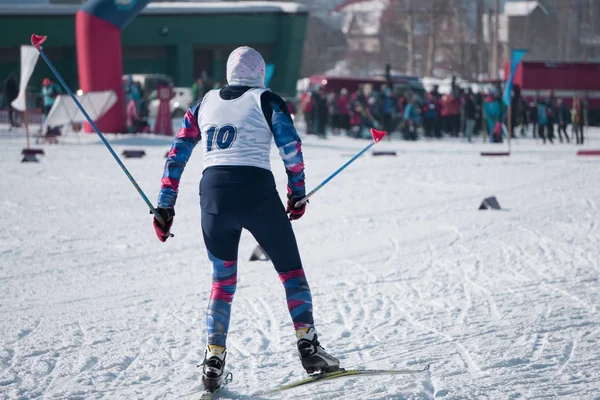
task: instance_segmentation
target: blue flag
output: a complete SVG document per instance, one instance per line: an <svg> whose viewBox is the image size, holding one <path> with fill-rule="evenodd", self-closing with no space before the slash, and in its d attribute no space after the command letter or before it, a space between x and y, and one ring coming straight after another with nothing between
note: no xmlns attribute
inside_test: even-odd
<svg viewBox="0 0 600 400"><path fill-rule="evenodd" d="M524 56L528 51L524 49L513 49L511 52L511 68L510 75L507 81L506 81L504 93L503 97L503 101L506 106L510 106L510 102L512 86L514 77L516 73L517 68Z"/></svg>

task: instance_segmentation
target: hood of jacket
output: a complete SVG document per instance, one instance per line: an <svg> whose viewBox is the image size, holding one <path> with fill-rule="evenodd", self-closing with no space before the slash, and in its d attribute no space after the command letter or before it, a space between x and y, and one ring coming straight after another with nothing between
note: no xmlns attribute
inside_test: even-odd
<svg viewBox="0 0 600 400"><path fill-rule="evenodd" d="M228 85L236 85L263 88L265 80L265 63L261 54L252 48L244 46L236 49L229 55L226 68L227 78Z"/></svg>

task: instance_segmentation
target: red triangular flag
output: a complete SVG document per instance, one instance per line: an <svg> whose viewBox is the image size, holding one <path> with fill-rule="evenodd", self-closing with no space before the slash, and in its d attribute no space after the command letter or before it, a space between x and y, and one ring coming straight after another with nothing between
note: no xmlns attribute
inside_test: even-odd
<svg viewBox="0 0 600 400"><path fill-rule="evenodd" d="M377 130L373 128L371 128L370 131L372 135L375 144L376 143L377 143L383 139L387 132L385 131Z"/></svg>
<svg viewBox="0 0 600 400"><path fill-rule="evenodd" d="M31 42L34 47L39 50L40 46L46 41L47 37L48 36L44 36L33 34L32 34L31 38Z"/></svg>

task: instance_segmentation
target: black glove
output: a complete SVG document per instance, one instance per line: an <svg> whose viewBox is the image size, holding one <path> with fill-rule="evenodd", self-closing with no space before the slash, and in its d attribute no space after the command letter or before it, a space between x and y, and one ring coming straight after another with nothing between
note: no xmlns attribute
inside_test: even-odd
<svg viewBox="0 0 600 400"><path fill-rule="evenodd" d="M172 225L175 212L173 208L159 208L155 208L164 221L164 226L154 215L153 223L156 234L160 241L164 242L170 237L175 236L169 232ZM150 213L153 214L151 210Z"/></svg>
<svg viewBox="0 0 600 400"><path fill-rule="evenodd" d="M289 193L287 194L288 199L286 211L289 215L289 220L295 220L299 219L304 215L306 207L307 201L302 204L297 208L295 204L303 198L294 197Z"/></svg>

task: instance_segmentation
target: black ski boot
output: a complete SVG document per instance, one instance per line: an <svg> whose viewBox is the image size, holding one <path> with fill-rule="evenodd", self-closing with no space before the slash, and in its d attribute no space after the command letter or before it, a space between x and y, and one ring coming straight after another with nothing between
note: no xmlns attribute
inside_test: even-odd
<svg viewBox="0 0 600 400"><path fill-rule="evenodd" d="M205 358L202 364L203 368L202 380L205 390L212 392L216 390L222 385L223 381L224 368L225 368L226 349L220 346L208 345L208 346L205 352Z"/></svg>
<svg viewBox="0 0 600 400"><path fill-rule="evenodd" d="M340 364L339 360L325 352L325 351L320 345L315 329L311 327L312 328L301 328L296 331L297 340L297 345L302 365L307 373L311 374L318 371L321 372L330 372L340 370Z"/></svg>

